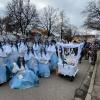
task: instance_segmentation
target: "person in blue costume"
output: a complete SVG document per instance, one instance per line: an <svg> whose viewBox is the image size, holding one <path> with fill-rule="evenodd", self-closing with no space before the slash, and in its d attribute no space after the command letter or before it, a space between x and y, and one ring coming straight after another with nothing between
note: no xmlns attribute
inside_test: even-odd
<svg viewBox="0 0 100 100"><path fill-rule="evenodd" d="M49 41L46 40L45 42L45 46L46 52L49 46Z"/></svg>
<svg viewBox="0 0 100 100"><path fill-rule="evenodd" d="M6 63L5 65L4 60L6 56L6 54L3 49L1 43L0 44L0 84L7 82L7 72Z"/></svg>
<svg viewBox="0 0 100 100"><path fill-rule="evenodd" d="M56 45L53 43L51 43L47 49L48 52L51 57L50 62L51 62L51 66L50 64L51 67L50 67L51 71L57 69L58 59L58 57L56 51Z"/></svg>
<svg viewBox="0 0 100 100"><path fill-rule="evenodd" d="M35 74L38 75L38 63L36 58L36 54L33 49L32 47L28 47L28 51L25 53L24 57L28 68L32 70L32 72L33 70Z"/></svg>
<svg viewBox="0 0 100 100"><path fill-rule="evenodd" d="M38 42L34 42L33 47L33 49L36 54L40 52L40 44Z"/></svg>
<svg viewBox="0 0 100 100"><path fill-rule="evenodd" d="M12 51L11 44L9 40L8 39L4 45L3 44L3 49L7 56L5 60L5 64L6 64L8 69L10 70L12 68L12 64L13 62L11 60Z"/></svg>
<svg viewBox="0 0 100 100"><path fill-rule="evenodd" d="M44 77L49 77L50 75L49 61L50 59L49 55L47 54L45 48L41 48L41 50L37 57L36 57L38 61L39 65L39 76Z"/></svg>
<svg viewBox="0 0 100 100"><path fill-rule="evenodd" d="M29 88L33 86L37 86L39 84L39 80L35 73L28 68L25 64L25 61L23 56L21 55L18 59L17 63L13 63L13 69L12 70L13 76L9 83L10 87L13 89L24 89Z"/></svg>
<svg viewBox="0 0 100 100"><path fill-rule="evenodd" d="M16 42L17 41L12 41L11 50L12 48L11 60L13 62L17 62L18 56L19 52L18 54L18 46Z"/></svg>
<svg viewBox="0 0 100 100"><path fill-rule="evenodd" d="M25 41L26 40L21 39L21 40L18 44L18 49L19 53L23 53L21 52L25 53L27 50L27 45Z"/></svg>
<svg viewBox="0 0 100 100"><path fill-rule="evenodd" d="M43 40L41 40L41 44L40 48L45 48L46 50L45 46L46 48L45 41Z"/></svg>

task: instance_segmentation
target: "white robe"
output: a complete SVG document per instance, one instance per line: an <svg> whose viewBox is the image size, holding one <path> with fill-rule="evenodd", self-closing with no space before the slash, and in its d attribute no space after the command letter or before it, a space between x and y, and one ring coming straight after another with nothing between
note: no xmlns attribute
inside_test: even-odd
<svg viewBox="0 0 100 100"><path fill-rule="evenodd" d="M31 59L36 57L34 56L30 51L28 55L27 52L26 52L24 56L25 61L31 60Z"/></svg>
<svg viewBox="0 0 100 100"><path fill-rule="evenodd" d="M40 51L40 46L37 44L33 44L33 51L34 49L35 53L39 53Z"/></svg>
<svg viewBox="0 0 100 100"><path fill-rule="evenodd" d="M19 53L25 53L26 50L27 52L27 47L22 41L19 45L18 43L18 49Z"/></svg>
<svg viewBox="0 0 100 100"><path fill-rule="evenodd" d="M12 53L12 49L10 44L7 44L3 46L4 52L9 55L10 54Z"/></svg>
<svg viewBox="0 0 100 100"><path fill-rule="evenodd" d="M2 49L0 49L0 57L6 57L7 56L4 50L2 52Z"/></svg>

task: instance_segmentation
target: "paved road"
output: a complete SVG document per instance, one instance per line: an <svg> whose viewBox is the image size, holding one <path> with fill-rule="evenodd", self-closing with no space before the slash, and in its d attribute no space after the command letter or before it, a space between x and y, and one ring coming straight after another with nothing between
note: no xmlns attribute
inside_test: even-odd
<svg viewBox="0 0 100 100"><path fill-rule="evenodd" d="M53 75L49 78L44 78L40 79L40 85L39 87L35 87L28 89L22 90L18 90L10 89L8 85L8 84L1 85L0 88L0 100L72 100L72 97L73 99L75 89L81 84L81 82L84 78L84 77L86 74L88 70L90 65L89 65L87 61L84 60L83 63L78 65L80 69L79 73L78 74L73 82L71 82L67 79L66 78L62 78L58 76Z"/></svg>

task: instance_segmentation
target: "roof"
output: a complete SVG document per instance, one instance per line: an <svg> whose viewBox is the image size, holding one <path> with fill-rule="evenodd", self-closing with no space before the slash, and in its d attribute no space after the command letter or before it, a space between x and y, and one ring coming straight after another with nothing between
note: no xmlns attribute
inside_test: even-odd
<svg viewBox="0 0 100 100"><path fill-rule="evenodd" d="M39 33L43 35L47 35L48 31L43 29L34 29L33 28L32 33Z"/></svg>

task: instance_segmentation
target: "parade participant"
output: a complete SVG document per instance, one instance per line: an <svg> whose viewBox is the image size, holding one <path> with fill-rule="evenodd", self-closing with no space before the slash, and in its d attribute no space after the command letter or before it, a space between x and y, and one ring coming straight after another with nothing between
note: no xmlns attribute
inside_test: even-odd
<svg viewBox="0 0 100 100"><path fill-rule="evenodd" d="M39 66L39 76L42 77L49 77L50 75L49 63L50 57L47 53L45 49L46 48L41 48L40 52L36 58L37 58L39 64L38 68Z"/></svg>
<svg viewBox="0 0 100 100"><path fill-rule="evenodd" d="M18 46L16 42L17 41L13 41L11 46L12 50L11 59L12 62L17 62L18 56Z"/></svg>
<svg viewBox="0 0 100 100"><path fill-rule="evenodd" d="M21 40L18 44L18 49L19 53L23 53L21 52L25 53L27 51L27 47L26 43L22 38Z"/></svg>
<svg viewBox="0 0 100 100"><path fill-rule="evenodd" d="M23 56L22 53L18 59L17 63L13 63L13 67L12 70L13 76L10 82L9 83L10 87L13 88L18 89L22 89L29 88L33 86L37 86L39 83L39 82L38 78L34 72L29 69L28 68L25 64L25 61Z"/></svg>
<svg viewBox="0 0 100 100"><path fill-rule="evenodd" d="M3 49L1 43L0 44L0 84L3 84L1 83L7 82L7 70L6 65L4 61L4 60L6 56L6 54Z"/></svg>
<svg viewBox="0 0 100 100"><path fill-rule="evenodd" d="M73 50L75 54L76 56L78 52L78 48L73 48ZM75 40L74 43L77 43Z"/></svg>
<svg viewBox="0 0 100 100"><path fill-rule="evenodd" d="M50 57L51 55L51 60L50 58L51 64L51 70L55 70L57 67L58 60L56 47L55 43L52 42L49 46L47 50L47 51L51 52Z"/></svg>
<svg viewBox="0 0 100 100"><path fill-rule="evenodd" d="M86 42L84 46L84 51L85 59L88 60L88 53L90 46L91 48L91 43L90 42Z"/></svg>
<svg viewBox="0 0 100 100"><path fill-rule="evenodd" d="M96 44L93 42L90 47L89 50L89 54L88 52L89 58L89 60L90 64L95 65L95 63L97 59L97 51Z"/></svg>
<svg viewBox="0 0 100 100"><path fill-rule="evenodd" d="M34 71L35 74L38 75L38 63L35 57L36 57L36 53L34 51L32 47L28 47L28 51L26 52L24 57L26 62L27 67L33 71Z"/></svg>
<svg viewBox="0 0 100 100"><path fill-rule="evenodd" d="M45 50L48 46L49 44L49 40L47 43L45 40L41 40L41 43L40 48L45 48Z"/></svg>
<svg viewBox="0 0 100 100"><path fill-rule="evenodd" d="M59 50L58 55L58 63L64 63L64 60L65 56L64 58L62 47L60 45L58 52Z"/></svg>
<svg viewBox="0 0 100 100"><path fill-rule="evenodd" d="M93 53L91 48L89 48L89 53L88 51L89 59L89 63L92 64L92 60L93 54L92 56Z"/></svg>
<svg viewBox="0 0 100 100"><path fill-rule="evenodd" d="M81 49L80 57L79 62L80 64L83 58L84 56L86 60L88 57L87 58L88 53L89 49L88 51L89 47L90 44L85 41L83 43L83 47Z"/></svg>
<svg viewBox="0 0 100 100"><path fill-rule="evenodd" d="M66 58L70 53L70 48L64 48L64 58Z"/></svg>
<svg viewBox="0 0 100 100"><path fill-rule="evenodd" d="M12 51L11 47L11 43L8 39L5 44L4 43L3 48L6 54L10 54Z"/></svg>
<svg viewBox="0 0 100 100"><path fill-rule="evenodd" d="M40 44L38 42L34 42L33 47L33 49L36 54L40 52Z"/></svg>
<svg viewBox="0 0 100 100"><path fill-rule="evenodd" d="M50 42L49 44L49 41L46 40L45 43L45 49L47 50L49 46Z"/></svg>
<svg viewBox="0 0 100 100"><path fill-rule="evenodd" d="M5 64L6 64L8 69L11 69L13 61L12 63L11 59L11 55L12 53L11 42L8 40L5 41L7 42L3 45L3 49L7 56L5 60Z"/></svg>

